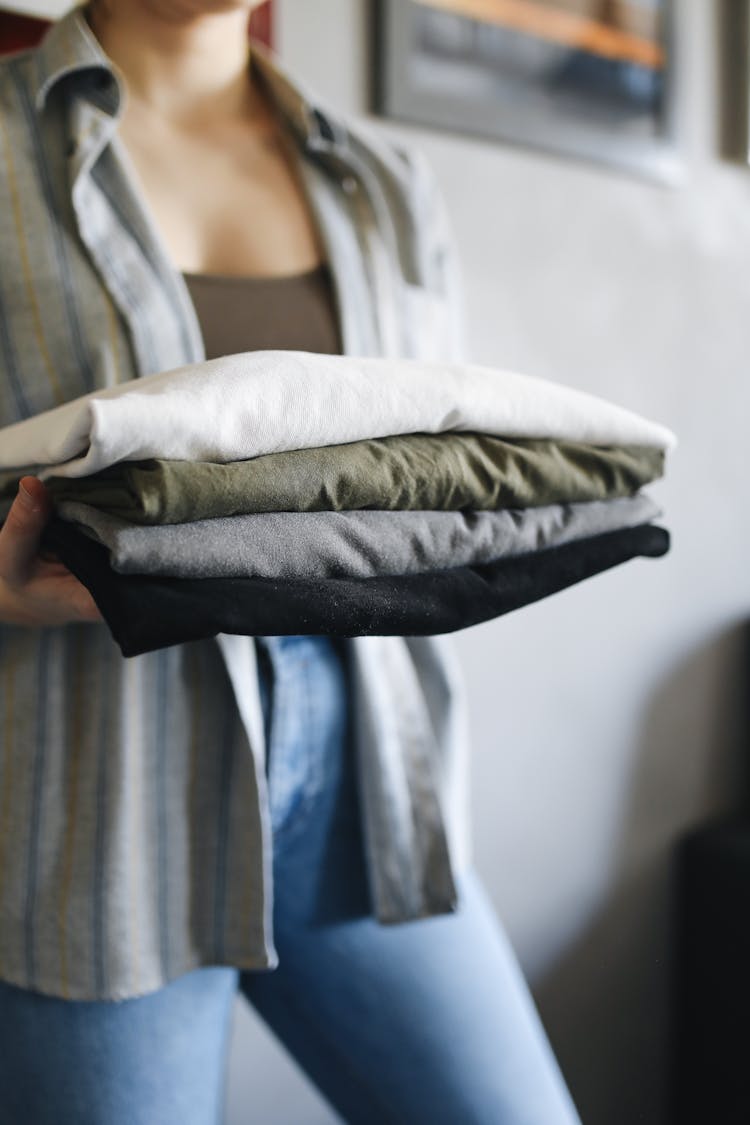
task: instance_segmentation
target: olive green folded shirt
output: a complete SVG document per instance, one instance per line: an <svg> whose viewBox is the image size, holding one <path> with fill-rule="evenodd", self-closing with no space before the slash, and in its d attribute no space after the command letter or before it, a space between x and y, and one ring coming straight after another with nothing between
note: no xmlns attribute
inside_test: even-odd
<svg viewBox="0 0 750 1125"><path fill-rule="evenodd" d="M226 464L164 460L123 462L83 478L49 478L46 482L55 499L81 502L136 524L171 524L243 514L286 511L403 510L487 510L611 499L634 494L643 485L663 475L664 451L651 446L597 446L573 441L507 440L482 434L448 433L439 435L411 434L275 453Z"/></svg>

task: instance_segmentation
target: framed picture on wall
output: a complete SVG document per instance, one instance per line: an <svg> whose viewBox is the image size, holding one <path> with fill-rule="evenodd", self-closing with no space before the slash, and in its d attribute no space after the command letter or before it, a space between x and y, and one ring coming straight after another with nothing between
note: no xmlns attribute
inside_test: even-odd
<svg viewBox="0 0 750 1125"><path fill-rule="evenodd" d="M678 175L674 0L375 0L375 99L377 112L407 121L532 147L567 156L578 157L668 181Z"/></svg>
<svg viewBox="0 0 750 1125"><path fill-rule="evenodd" d="M719 6L720 22L718 73L720 77L721 107L720 131L722 155L732 160L750 166L750 0L722 0Z"/></svg>

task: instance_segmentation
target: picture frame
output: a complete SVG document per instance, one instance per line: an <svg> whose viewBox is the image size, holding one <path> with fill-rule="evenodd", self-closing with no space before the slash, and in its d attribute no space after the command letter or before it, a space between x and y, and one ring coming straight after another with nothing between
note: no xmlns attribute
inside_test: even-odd
<svg viewBox="0 0 750 1125"><path fill-rule="evenodd" d="M678 75L676 41L677 0L373 0L375 54L373 71L375 112L407 122L593 162L665 183L677 183L681 177ZM633 26L614 21L628 17Z"/></svg>

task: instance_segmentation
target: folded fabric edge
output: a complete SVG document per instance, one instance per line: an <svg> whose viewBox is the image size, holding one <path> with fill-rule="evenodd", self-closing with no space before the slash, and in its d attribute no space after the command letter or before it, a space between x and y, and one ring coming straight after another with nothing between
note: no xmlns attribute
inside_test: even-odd
<svg viewBox="0 0 750 1125"><path fill-rule="evenodd" d="M106 550L63 521L54 518L45 530L43 545L59 554L63 562L90 591L107 623L113 637L126 658L154 650L154 646L134 639L116 626L119 608L115 585L109 590L96 579L96 556L114 576L106 560ZM669 551L672 539L668 530L651 522L628 530L633 547L623 554L616 554L588 572L566 581L564 564L560 569L561 578L551 583L546 589L490 616L436 630L413 633L392 631L381 635L432 635L457 631L499 616L544 598L637 557L661 557ZM582 545L595 546L599 543L615 542L621 532L608 532L602 535L533 553L526 557L540 556L554 552L564 560L570 557L571 549L581 549ZM171 588L178 589L182 582L195 586L196 579L155 579L136 575L118 579L129 584L130 589L142 581L147 588L163 584L166 592ZM333 590L370 583L379 583L380 579L328 579L326 585ZM459 567L456 571L473 573L483 582L492 571L494 564L482 564L475 567ZM213 632L203 629L198 637L187 636L173 643L187 643L229 631L224 626L218 626ZM284 585L284 579L253 579L260 590ZM378 630L374 629L353 633L331 630L330 635L347 637L377 634ZM234 580L202 579L198 583L229 582ZM448 576L450 571L435 572L433 577ZM94 566L86 558L86 550L93 554Z"/></svg>

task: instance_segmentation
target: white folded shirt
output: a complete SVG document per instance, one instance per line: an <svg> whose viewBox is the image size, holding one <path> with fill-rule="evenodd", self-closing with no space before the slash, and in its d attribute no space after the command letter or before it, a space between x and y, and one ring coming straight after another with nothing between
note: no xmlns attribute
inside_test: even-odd
<svg viewBox="0 0 750 1125"><path fill-rule="evenodd" d="M246 459L269 453L414 432L477 431L501 436L575 440L595 444L647 444L669 449L676 440L668 429L597 397L538 378L477 365L329 355L298 351L262 350L231 355L134 380L90 394L0 430L0 470L36 465L39 475L85 476L122 460L159 458L224 462Z"/></svg>

